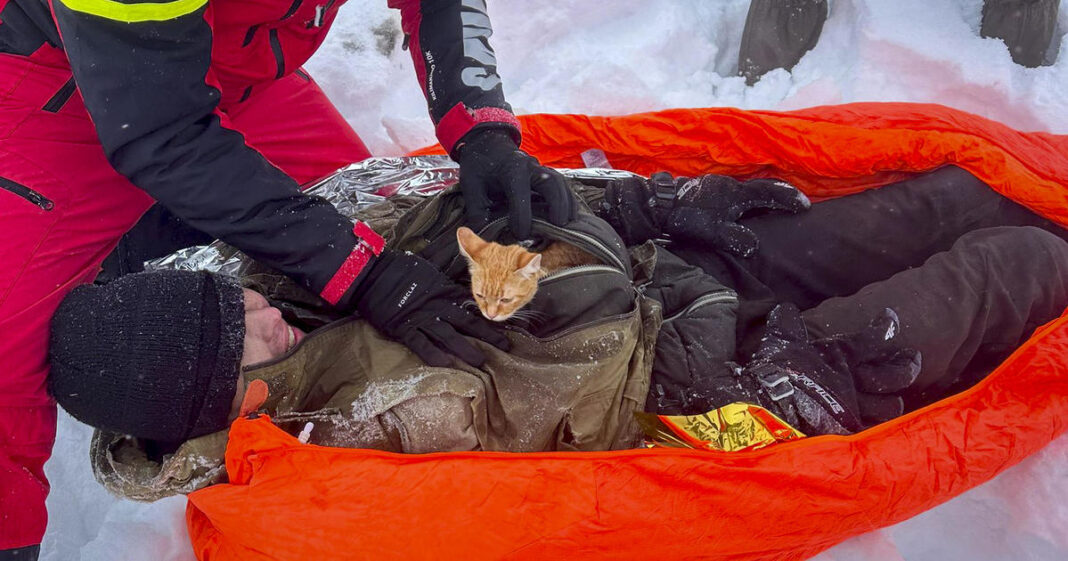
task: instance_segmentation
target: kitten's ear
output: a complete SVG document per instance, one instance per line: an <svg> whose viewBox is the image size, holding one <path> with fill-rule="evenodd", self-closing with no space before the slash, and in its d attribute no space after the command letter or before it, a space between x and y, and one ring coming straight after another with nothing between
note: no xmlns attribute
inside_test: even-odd
<svg viewBox="0 0 1068 561"><path fill-rule="evenodd" d="M541 254L532 254L529 260L526 264L523 264L521 259L521 267L515 271L522 276L528 279L536 278L540 272L541 268L541 262L542 258ZM523 259L527 259L525 255Z"/></svg>
<svg viewBox="0 0 1068 561"><path fill-rule="evenodd" d="M460 253L469 261L474 261L482 250L490 244L485 241L469 228L465 227L459 227L456 232L459 249Z"/></svg>

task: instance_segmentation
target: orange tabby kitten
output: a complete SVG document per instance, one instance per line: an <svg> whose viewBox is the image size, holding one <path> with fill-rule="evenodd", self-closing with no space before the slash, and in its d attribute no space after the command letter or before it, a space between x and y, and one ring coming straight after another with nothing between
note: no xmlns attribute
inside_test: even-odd
<svg viewBox="0 0 1068 561"><path fill-rule="evenodd" d="M539 279L560 269L582 265L598 263L597 259L575 246L562 242L553 242L541 253L532 252L518 245L502 245L484 240L468 227L461 227L456 231L460 252L468 262L473 296L480 310L487 319L500 322L508 320L533 299L537 289Z"/></svg>

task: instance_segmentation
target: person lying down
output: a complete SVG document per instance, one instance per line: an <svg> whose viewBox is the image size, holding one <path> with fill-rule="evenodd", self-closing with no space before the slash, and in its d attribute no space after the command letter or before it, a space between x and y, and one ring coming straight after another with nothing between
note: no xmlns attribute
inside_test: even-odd
<svg viewBox="0 0 1068 561"><path fill-rule="evenodd" d="M455 358L447 367L431 367L357 318L338 318L300 289L268 271L237 281L206 272L170 271L129 275L102 286L78 287L53 317L50 388L60 405L76 418L96 428L91 454L95 475L114 492L145 501L222 481L227 426L239 415L267 413L278 426L315 444L415 453L467 450L607 450L643 445L641 414L697 415L739 404L792 428L797 436L854 433L972 386L1038 328L1068 308L1068 232L1011 202L962 169L947 167L884 187L812 205L790 185L772 180L739 181L719 176L638 178L572 187L586 203L563 229L535 220L534 238L517 245L500 218L474 231L461 227L464 205L458 191L446 191L406 211L389 231L392 246L420 254L458 283L457 305L471 305L499 324L512 345L508 351L475 340L486 361L476 367Z"/></svg>

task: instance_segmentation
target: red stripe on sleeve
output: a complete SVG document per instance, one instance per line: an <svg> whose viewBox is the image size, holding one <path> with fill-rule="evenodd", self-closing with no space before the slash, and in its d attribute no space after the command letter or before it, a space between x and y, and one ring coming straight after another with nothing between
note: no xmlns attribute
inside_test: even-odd
<svg viewBox="0 0 1068 561"><path fill-rule="evenodd" d="M358 239L353 251L341 265L320 294L321 297L332 305L336 305L348 290L372 257L380 254L384 247L384 239L363 222L356 221L353 230Z"/></svg>

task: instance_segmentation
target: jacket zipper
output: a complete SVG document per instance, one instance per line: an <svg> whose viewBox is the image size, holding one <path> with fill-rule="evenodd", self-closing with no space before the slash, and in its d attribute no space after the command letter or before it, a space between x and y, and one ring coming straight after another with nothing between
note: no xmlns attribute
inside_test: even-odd
<svg viewBox="0 0 1068 561"><path fill-rule="evenodd" d="M520 333L540 342L546 342L561 339L581 330L621 320L629 317L637 313L637 306L630 311L613 316L605 317L589 322L565 328L552 334L552 336L546 338L538 337L521 327L505 323L502 327L507 330Z"/></svg>
<svg viewBox="0 0 1068 561"><path fill-rule="evenodd" d="M252 41L257 31L263 24L258 23L249 27L244 38L241 46L244 47L248 46ZM283 21L293 16L302 4L304 0L294 0L291 5L284 14L280 17L278 21Z"/></svg>
<svg viewBox="0 0 1068 561"><path fill-rule="evenodd" d="M697 298L681 311L676 313L665 319L663 323L666 323L678 318L686 315L704 306L719 303L734 303L738 301L737 294L730 290L723 290L704 295Z"/></svg>
<svg viewBox="0 0 1068 561"><path fill-rule="evenodd" d="M277 29L271 29L269 32L269 44L277 65L276 79L282 78L285 74L285 63Z"/></svg>
<svg viewBox="0 0 1068 561"><path fill-rule="evenodd" d="M546 283L564 278L589 272L609 272L619 274L624 274L620 270L614 267L606 265L591 264L589 265L582 265L561 269L547 275L538 280L538 284Z"/></svg>
<svg viewBox="0 0 1068 561"><path fill-rule="evenodd" d="M611 262L621 271L626 271L626 267L612 251L598 240L592 237L582 233L561 228L539 219L534 219L533 222L541 225L550 231L559 234L565 238L571 237L570 241L578 240L587 244L601 253L602 260L606 260ZM483 235L490 229L508 219L500 218L486 225L478 234Z"/></svg>
<svg viewBox="0 0 1068 561"><path fill-rule="evenodd" d="M290 7L280 19L281 20L285 20L294 15L301 5L304 0L294 0Z"/></svg>
<svg viewBox="0 0 1068 561"><path fill-rule="evenodd" d="M72 76L46 103L42 108L43 111L58 113L72 96L76 89L76 84Z"/></svg>
<svg viewBox="0 0 1068 561"><path fill-rule="evenodd" d="M252 41L261 24L255 24L250 27L246 34L244 39L242 43L242 47L248 46Z"/></svg>
<svg viewBox="0 0 1068 561"><path fill-rule="evenodd" d="M535 219L534 221L544 226L549 230L559 234L564 237L571 236L585 242L599 251L621 271L625 271L627 266L612 252L610 248L591 236L575 231L564 229L551 224L551 223Z"/></svg>
<svg viewBox="0 0 1068 561"><path fill-rule="evenodd" d="M337 0L329 0L325 5L320 5L316 6L313 20L307 22L306 27L309 28L318 28L323 26L326 16Z"/></svg>
<svg viewBox="0 0 1068 561"><path fill-rule="evenodd" d="M54 202L35 190L8 179L0 177L0 188L8 191L27 200L45 211L51 211L54 207Z"/></svg>

